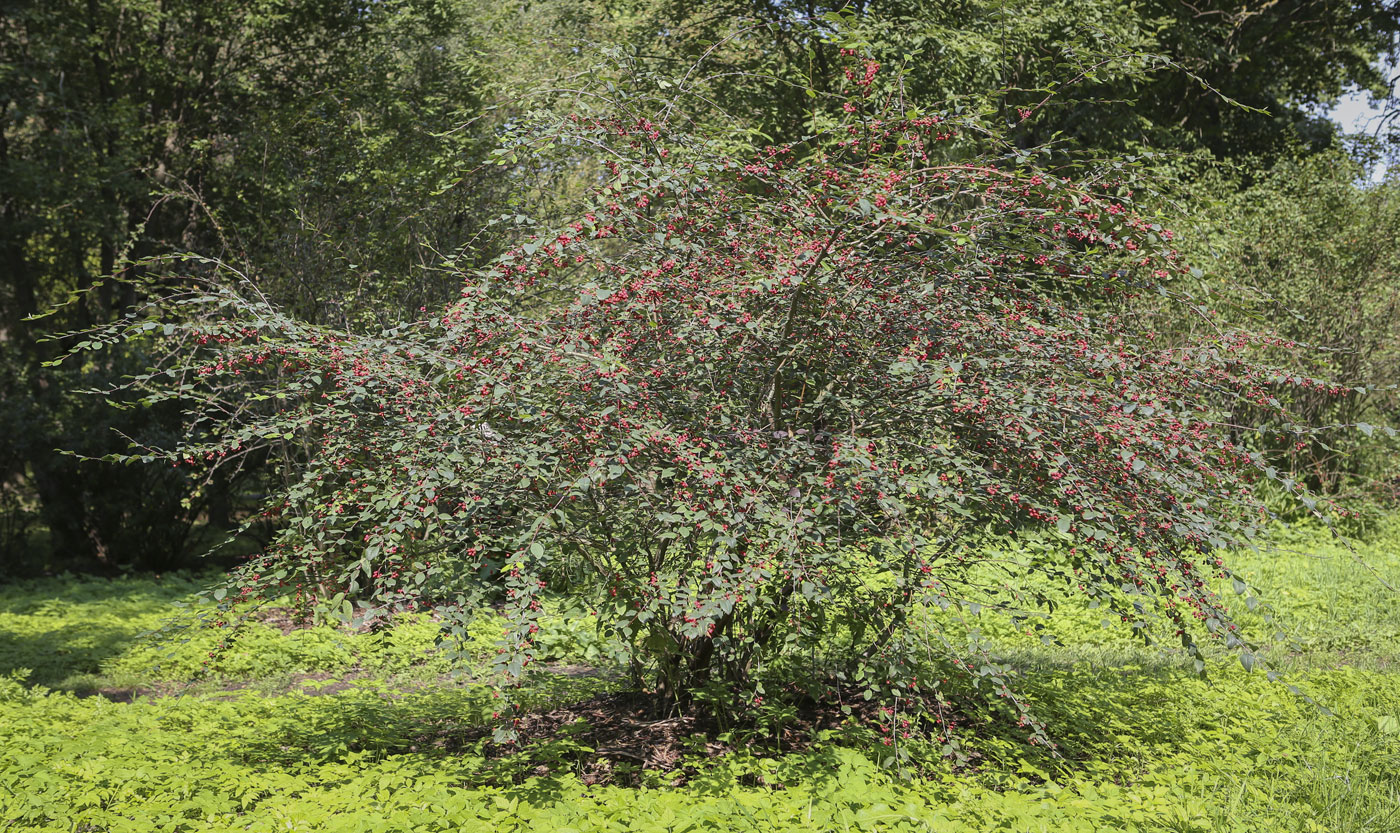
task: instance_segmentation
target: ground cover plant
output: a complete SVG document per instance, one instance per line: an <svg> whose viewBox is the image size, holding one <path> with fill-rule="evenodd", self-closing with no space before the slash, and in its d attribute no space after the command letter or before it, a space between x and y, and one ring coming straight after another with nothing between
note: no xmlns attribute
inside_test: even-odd
<svg viewBox="0 0 1400 833"><path fill-rule="evenodd" d="M13 830L570 830L896 830L1387 831L1400 820L1400 619L1394 596L1368 577L1400 580L1400 549L1394 529L1352 552L1321 529L1292 538L1290 549L1238 557L1238 573L1276 598L1273 623L1293 636L1264 649L1267 659L1322 705L1313 705L1222 655L1209 680L1197 676L1185 652L1149 649L1102 624L1102 611L1068 597L1057 645L1008 626L1002 617L975 617L961 627L978 629L1046 719L1060 755L1029 745L1014 721L986 712L964 728L966 763L959 764L928 748L896 767L867 726L824 731L796 752L775 748L767 730L755 730L726 755L708 755L701 737L688 760L653 770L615 749L605 778L598 749L578 741L582 726L503 756L493 751L488 728L497 701L469 676L443 679L430 637L404 635L414 647L397 667L376 661L370 652L299 653L289 647L319 628L271 632L214 682L171 689L152 649L130 627L159 625L167 601L201 584L184 580L42 581L0 593L0 668L10 680L0 690L0 817ZM528 715L589 698L610 685L601 666L598 675L539 674ZM22 684L20 666L47 658L45 678L109 696L86 696ZM341 627L323 635L351 646L370 635ZM206 646L189 643L176 651L196 667ZM94 634L105 634L105 657L93 659ZM49 635L42 654L25 648L39 634ZM135 616L94 619L103 609Z"/></svg>

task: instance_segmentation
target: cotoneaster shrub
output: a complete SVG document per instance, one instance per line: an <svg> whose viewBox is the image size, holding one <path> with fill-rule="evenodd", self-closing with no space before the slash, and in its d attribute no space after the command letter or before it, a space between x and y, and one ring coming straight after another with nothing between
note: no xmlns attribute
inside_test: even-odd
<svg viewBox="0 0 1400 833"><path fill-rule="evenodd" d="M142 312L92 341L137 338L168 341L170 361L130 384L186 404L191 433L174 449L137 449L131 457L197 467L223 464L271 444L289 479L266 505L278 531L271 548L232 577L233 599L292 593L332 611L428 604L469 615L494 599L505 606L498 670L516 680L537 661L541 590L562 574L606 633L623 642L634 678L675 702L716 684L747 692L761 667L840 645L834 674L873 696L909 697L939 687L912 662L920 653L946 657L1014 699L995 662L966 662L967 650L918 625L921 606L1024 609L1014 575L1000 587L968 577L1006 535L1036 547L1026 569L1046 573L1113 610L1126 626L1180 640L1195 655L1200 634L1247 649L1211 582L1228 571L1222 552L1251 544L1267 516L1252 487L1260 477L1284 478L1241 441L1252 432L1289 430L1288 390L1333 391L1328 385L1252 359L1289 353L1287 342L1224 327L1204 303L1177 294L1173 282L1185 272L1170 231L1142 215L1115 181L1090 171L1077 181L1034 167L1035 156L1003 145L974 119L900 110L868 95L878 64L853 64L843 120L802 143L736 158L728 144L683 132L678 100L619 93L563 119L541 115L509 136L501 157L595 168L599 184L572 220L548 231L533 228L488 266L463 271L459 300L411 325L371 335L309 326L218 277L162 284ZM1194 344L1158 337L1137 296L1152 292L1206 322ZM1243 403L1261 422L1232 426L1227 416Z"/></svg>

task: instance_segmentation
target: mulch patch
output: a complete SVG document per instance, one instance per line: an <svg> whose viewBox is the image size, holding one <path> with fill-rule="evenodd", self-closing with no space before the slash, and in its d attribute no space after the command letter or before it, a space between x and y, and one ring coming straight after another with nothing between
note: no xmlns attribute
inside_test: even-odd
<svg viewBox="0 0 1400 833"><path fill-rule="evenodd" d="M544 711L525 714L516 726L518 739L514 745L491 745L492 754L505 755L522 750L528 755L530 747L563 738L592 751L584 756L581 778L586 783L601 783L610 779L617 761L652 770L675 771L685 757L700 754L710 757L732 750L729 745L718 740L720 726L714 718L698 710L657 718L653 698L638 692L621 692L600 695L585 701Z"/></svg>
<svg viewBox="0 0 1400 833"><path fill-rule="evenodd" d="M517 757L538 761L534 766L515 768L516 778L571 771L586 785L635 782L641 769L670 774L673 785L682 785L697 773L694 762L734 752L737 744L748 750L767 755L795 753L809 749L820 733L853 723L875 726L890 721L878 711L879 703L864 700L856 690L837 692L834 699L818 701L795 690L779 695L796 706L779 726L741 726L729 733L711 713L696 707L659 717L654 697L643 692L627 691L599 695L587 700L521 716L516 726L517 740L510 744L486 743L487 755L494 758ZM479 741L492 735L490 727L475 727L458 737L458 741ZM563 748L556 742L567 739Z"/></svg>

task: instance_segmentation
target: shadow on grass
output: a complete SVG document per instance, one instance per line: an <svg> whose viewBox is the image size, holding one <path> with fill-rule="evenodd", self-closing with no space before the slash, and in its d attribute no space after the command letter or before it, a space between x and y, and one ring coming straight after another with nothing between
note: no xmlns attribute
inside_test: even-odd
<svg viewBox="0 0 1400 833"><path fill-rule="evenodd" d="M159 579L107 579L67 576L51 579L23 581L0 589L0 675L22 668L31 669L29 684L60 688L70 678L99 674L103 663L134 646L143 634L161 624L164 619L175 615L174 602L189 596L203 586L199 578L180 575Z"/></svg>
<svg viewBox="0 0 1400 833"><path fill-rule="evenodd" d="M674 721L676 736L655 749L628 745L639 738L625 735L630 728L647 732L661 722L637 717L633 706L639 699L635 693L608 691L610 680L567 674L541 675L520 697L531 705L529 715L593 714L598 726L582 718L511 745L496 744L491 730L503 724L492 716L502 707L488 687L472 684L404 692L368 681L353 689L322 697L280 697L273 701L243 692L229 695L237 713L222 719L258 728L222 734L217 755L242 765L302 771L308 767L354 766L365 761L392 761L392 767L422 767L440 772L445 763L466 788L495 787L505 799L536 806L578 795L580 788L608 786L659 788L687 785L700 793L722 795L738 786L780 788L799 783L815 786L835 777L852 748L829 742L804 748L764 762L765 744L718 743L706 731L688 732L683 721ZM668 756L664 752L679 749L685 754Z"/></svg>
<svg viewBox="0 0 1400 833"><path fill-rule="evenodd" d="M954 727L966 768L1022 773L1035 782L1082 771L1086 766L1107 763L1131 768L1133 763L1187 749L1200 712L1189 701L1193 689L1204 695L1209 687L1182 658L1153 651L1120 651L1116 647L1106 650L1042 649L1011 652L1002 659L1013 668L1008 683L1025 710L977 685L975 679L945 669L939 672L947 681L944 691L952 706ZM1039 723L1051 746L1031 742L1034 723Z"/></svg>
<svg viewBox="0 0 1400 833"><path fill-rule="evenodd" d="M103 661L120 654L131 646L142 631L134 630L127 632L104 630L98 632L78 624L36 633L16 633L0 630L0 677L20 669L29 669L31 673L26 681L30 685L39 685L58 689L75 676L99 673Z"/></svg>
<svg viewBox="0 0 1400 833"><path fill-rule="evenodd" d="M817 709L831 720L804 715L795 727L744 726L717 733L714 723L691 715L658 720L637 694L616 689L618 681L570 672L541 675L516 695L525 708L516 746L495 744L491 730L504 724L492 714L509 712L487 686L443 679L406 692L391 681L362 680L325 696L260 697L254 692L228 692L225 698L239 703L239 727L221 739L221 753L243 764L297 768L307 765L350 764L358 760L449 761L466 786L493 786L536 803L589 786L669 787L684 784L692 790L722 792L736 787L820 786L854 754L880 767L892 764L872 712L855 726L843 726L839 704L802 705L798 713ZM1027 671L1017 685L1057 746L1054 752L1027 742L1031 729L1018 723L1016 711L970 687L949 687L954 727L966 759L955 765L944 758L946 748L932 736L942 727L926 724L927 740L906 743L913 757L888 768L910 774L957 769L1010 772L1041 781L1105 764L1125 773L1185 747L1203 716L1212 713L1183 704L1182 686L1200 684L1190 673L1166 661L1145 667L1065 667Z"/></svg>

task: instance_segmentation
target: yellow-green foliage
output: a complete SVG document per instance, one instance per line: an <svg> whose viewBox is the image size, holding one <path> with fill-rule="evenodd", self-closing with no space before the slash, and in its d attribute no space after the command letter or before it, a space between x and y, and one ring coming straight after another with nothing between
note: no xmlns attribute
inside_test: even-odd
<svg viewBox="0 0 1400 833"><path fill-rule="evenodd" d="M1238 664L1219 663L1204 681L1175 655L1135 646L1099 626L1099 610L1067 609L1058 629L1063 645L1047 645L986 615L968 619L1021 672L1020 686L1059 745L1059 758L1024 743L1025 733L992 711L969 729L973 767L958 769L927 756L917 777L882 767L853 734L832 734L809 751L769 760L739 752L696 765L688 785L671 786L669 774L641 774L642 787L584 785L567 765L581 750L566 738L530 759L488 759L464 733L488 719L494 703L487 689L457 680L405 687L385 670L421 667L432 624L419 619L377 637L328 629L316 636L268 634L246 642L246 671L323 661L377 677L325 684L339 690L265 695L214 691L117 703L0 682L0 825L12 830L471 831L934 831L941 833L1100 831L1391 833L1400 828L1400 683L1396 596L1381 583L1400 576L1400 536L1391 533L1353 553L1316 535L1293 539L1294 550L1238 557L1235 562L1296 638L1265 650L1272 664L1320 706ZM64 581L5 593L0 670L44 658L26 647L32 637L70 650L45 666L48 679L142 665L150 649L130 640L164 614L164 604L195 585L129 581L110 584ZM522 699L535 705L585 697L607 684L602 679L547 677ZM548 776L532 775L542 754L559 763Z"/></svg>
<svg viewBox="0 0 1400 833"><path fill-rule="evenodd" d="M76 690L183 681L199 676L222 681L254 680L279 675L354 671L380 673L446 674L453 669L453 656L437 644L440 627L426 614L400 614L386 628L371 630L324 624L284 632L254 616L232 628L183 627L196 622L191 608L175 608L176 602L191 606L197 593L213 582L196 577L169 576L158 579L121 578L113 580L69 577L17 584L0 591L0 674L18 668L30 669L29 683ZM551 659L568 660L596 657L599 651L592 628L572 617L554 616L542 635ZM489 655L500 628L491 615L473 621L464 650L469 655ZM221 640L227 641L226 649L216 650Z"/></svg>
<svg viewBox="0 0 1400 833"><path fill-rule="evenodd" d="M1227 562L1243 585L1227 579L1217 586L1247 637L1258 641L1265 656L1282 669L1315 663L1327 667L1341 663L1393 669L1400 652L1400 522L1392 522L1366 541L1345 543L1323 529L1279 530L1270 549L1232 553ZM1004 652L1020 655L1027 664L1063 664L1066 657L1102 661L1131 654L1141 641L1107 618L1113 615L1041 577L1017 577L1013 583L990 567L981 576L988 585L1002 584L1003 598L1008 600L1013 586L1026 598L1039 591L1057 602L1052 617L1028 605L1029 616L1018 623L987 607L972 613L966 607L934 612L943 627L955 635L972 630ZM1056 640L1064 650L1045 652L1042 636ZM1170 639L1170 631L1157 630L1156 637ZM1152 661L1164 658L1150 653Z"/></svg>
<svg viewBox="0 0 1400 833"><path fill-rule="evenodd" d="M658 778L646 789L586 787L569 774L499 787L499 766L470 751L452 755L414 745L426 732L482 720L491 700L478 689L442 689L403 696L373 685L321 697L162 698L122 704L58 694L14 698L0 707L0 817L20 829L157 830L684 830L931 830L941 831L1212 830L1391 831L1399 818L1400 686L1394 676L1350 669L1309 675L1310 683L1329 692L1336 716L1329 717L1257 676L1233 672L1214 687L1175 671L1077 672L1045 679L1037 690L1074 758L1054 764L1025 756L1008 739L979 773L942 773L904 782L851 749L833 745L776 761L737 755L720 761L685 788L669 788Z"/></svg>
<svg viewBox="0 0 1400 833"><path fill-rule="evenodd" d="M109 580L66 577L51 580L24 582L0 590L0 669L8 671L18 667L32 669L32 681L48 685L56 685L73 676L101 673L105 664L117 661L122 655L140 651L140 635L158 627L175 613L172 604L201 590L204 584L188 577L176 576L157 580L128 578Z"/></svg>

